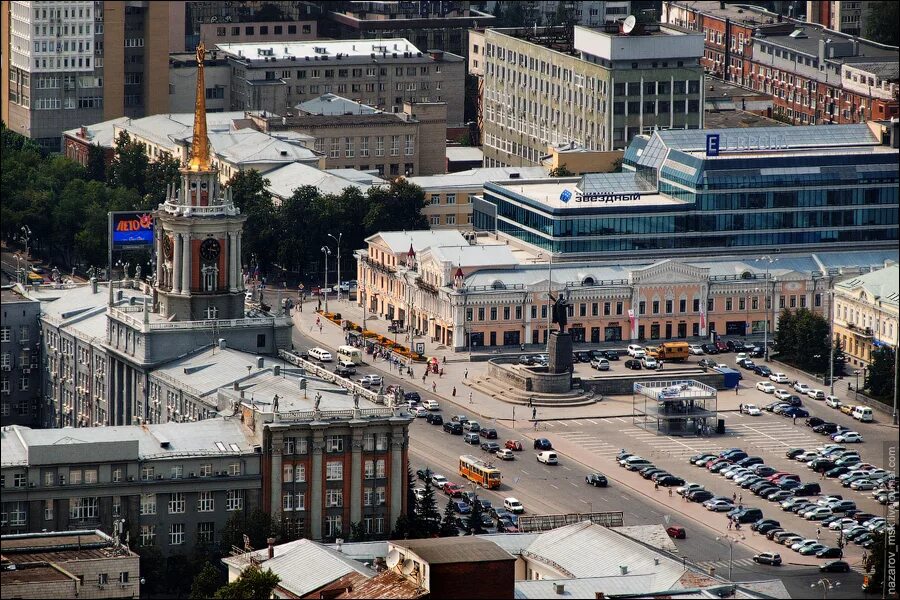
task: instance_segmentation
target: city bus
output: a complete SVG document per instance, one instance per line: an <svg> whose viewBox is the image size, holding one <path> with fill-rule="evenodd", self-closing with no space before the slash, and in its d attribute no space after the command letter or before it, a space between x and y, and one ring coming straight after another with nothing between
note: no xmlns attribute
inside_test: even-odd
<svg viewBox="0 0 900 600"><path fill-rule="evenodd" d="M500 470L471 455L461 455L459 458L459 474L464 477L486 488L492 489L500 486L501 476Z"/></svg>
<svg viewBox="0 0 900 600"><path fill-rule="evenodd" d="M346 345L338 346L337 355L339 361L342 359L349 361L356 365L363 365L362 351L358 348Z"/></svg>

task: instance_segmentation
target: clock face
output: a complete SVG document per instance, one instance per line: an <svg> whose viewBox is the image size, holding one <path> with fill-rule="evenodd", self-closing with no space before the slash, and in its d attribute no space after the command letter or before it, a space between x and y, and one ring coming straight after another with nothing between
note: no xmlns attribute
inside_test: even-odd
<svg viewBox="0 0 900 600"><path fill-rule="evenodd" d="M165 259L171 259L173 252L173 245L172 238L166 235L163 239L163 251Z"/></svg>
<svg viewBox="0 0 900 600"><path fill-rule="evenodd" d="M215 239L210 238L203 241L200 247L200 254L203 259L212 261L219 257L220 249L220 243Z"/></svg>

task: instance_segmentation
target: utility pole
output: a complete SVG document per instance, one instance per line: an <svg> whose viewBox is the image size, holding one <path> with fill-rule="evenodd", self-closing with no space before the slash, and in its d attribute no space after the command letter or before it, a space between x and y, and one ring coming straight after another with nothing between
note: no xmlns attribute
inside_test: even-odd
<svg viewBox="0 0 900 600"><path fill-rule="evenodd" d="M830 343L829 374L830 395L834 396L834 359L835 347L834 324L834 307L835 295L831 286L832 278L829 281L829 288L825 293L830 296L829 303Z"/></svg>
<svg viewBox="0 0 900 600"><path fill-rule="evenodd" d="M342 232L339 232L338 237L336 237L330 233L326 234L337 242L337 277L338 278L337 285L337 300L340 302L341 298L341 246Z"/></svg>
<svg viewBox="0 0 900 600"><path fill-rule="evenodd" d="M321 250L325 256L325 263L324 286L324 312L328 313L328 286L327 282L328 272L328 255L331 254L330 248L326 246L322 246Z"/></svg>

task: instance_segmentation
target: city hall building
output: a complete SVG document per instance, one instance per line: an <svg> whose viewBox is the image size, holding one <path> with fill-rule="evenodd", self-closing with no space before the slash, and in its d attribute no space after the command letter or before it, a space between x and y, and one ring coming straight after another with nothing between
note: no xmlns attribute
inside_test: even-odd
<svg viewBox="0 0 900 600"><path fill-rule="evenodd" d="M635 138L625 151L622 173L588 174L582 177L485 183L483 196L473 201L473 223L476 230L491 232L513 244L572 260L710 254L754 254L784 251L813 251L846 248L896 248L898 235L898 125L897 121L847 125L717 130L663 130Z"/></svg>

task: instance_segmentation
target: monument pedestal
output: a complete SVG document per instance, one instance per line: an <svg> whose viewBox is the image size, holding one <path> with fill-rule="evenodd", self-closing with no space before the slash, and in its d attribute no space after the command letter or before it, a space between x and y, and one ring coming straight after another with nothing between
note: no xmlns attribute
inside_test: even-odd
<svg viewBox="0 0 900 600"><path fill-rule="evenodd" d="M548 343L548 354L549 358L548 367L548 372L553 374L570 373L573 363L573 342L570 334L566 332L562 332L555 330L550 332Z"/></svg>

